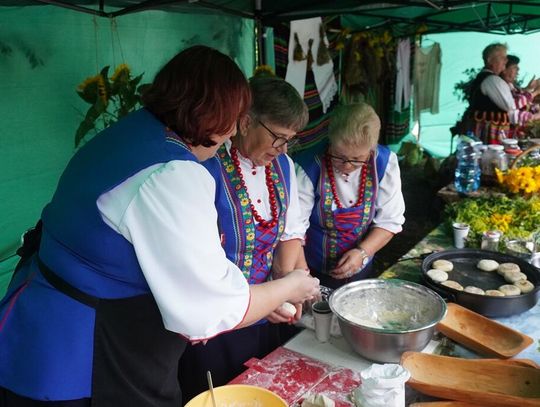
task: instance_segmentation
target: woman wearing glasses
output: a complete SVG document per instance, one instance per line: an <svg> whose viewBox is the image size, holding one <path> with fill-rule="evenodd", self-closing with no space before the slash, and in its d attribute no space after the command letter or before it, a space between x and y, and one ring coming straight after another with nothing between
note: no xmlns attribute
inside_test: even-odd
<svg viewBox="0 0 540 407"><path fill-rule="evenodd" d="M340 106L336 108L331 119L328 133L329 145L320 155L305 152L296 157L301 216L306 230L305 256L312 275L318 277L322 285L335 288L349 282L374 276L371 261L375 253L387 244L395 234L401 231L404 220L404 203L401 187L400 173L396 155L386 147L377 144L381 125L379 118L371 106L363 103Z"/></svg>
<svg viewBox="0 0 540 407"><path fill-rule="evenodd" d="M305 264L296 264L302 253L302 240L305 230L299 218L300 213L294 164L286 154L297 132L304 127L308 119L307 107L298 93L290 84L277 77L255 77L250 80L253 101L248 115L239 120L237 134L217 151L217 156L204 164L216 181L216 195L215 202L218 213L218 226L221 234L222 244L228 258L240 268L250 285L263 283L271 277L279 278L298 267L305 268ZM215 386L225 384L246 369L244 363L252 357L261 358L281 344L279 323L290 322L300 317L301 306L297 305L296 316L280 307L254 326L218 336L204 345L189 346L181 360L179 374L186 400L207 389L206 371L210 369Z"/></svg>

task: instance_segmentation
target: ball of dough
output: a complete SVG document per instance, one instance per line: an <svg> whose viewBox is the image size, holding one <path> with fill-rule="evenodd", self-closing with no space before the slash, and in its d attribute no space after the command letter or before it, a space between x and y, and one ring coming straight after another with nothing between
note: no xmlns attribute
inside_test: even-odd
<svg viewBox="0 0 540 407"><path fill-rule="evenodd" d="M497 273L501 275L503 275L507 272L514 271L519 272L521 271L519 265L518 265L514 263L501 263L497 269Z"/></svg>
<svg viewBox="0 0 540 407"><path fill-rule="evenodd" d="M464 288L464 292L473 293L471 294L485 295L485 291L477 287L473 286L468 286Z"/></svg>
<svg viewBox="0 0 540 407"><path fill-rule="evenodd" d="M286 302L282 304L281 308L285 310L285 311L293 316L296 314L296 307L292 304L288 302Z"/></svg>
<svg viewBox="0 0 540 407"><path fill-rule="evenodd" d="M427 275L435 282L440 283L447 280L448 278L448 274L444 271L436 269L432 269L427 272Z"/></svg>
<svg viewBox="0 0 540 407"><path fill-rule="evenodd" d="M508 284L498 287L500 288L497 289L505 294L505 295L510 296L520 295L521 293L520 289L514 285Z"/></svg>
<svg viewBox="0 0 540 407"><path fill-rule="evenodd" d="M506 295L502 292L498 290L486 290L485 293L486 295L491 296L504 296Z"/></svg>
<svg viewBox="0 0 540 407"><path fill-rule="evenodd" d="M452 280L448 280L443 282L442 281L441 285L454 289L459 291L463 291L463 286L457 282Z"/></svg>
<svg viewBox="0 0 540 407"><path fill-rule="evenodd" d="M510 283L515 283L518 281L523 280L527 280L527 276L523 273L514 271L509 271L511 272L507 272L503 275L505 280Z"/></svg>
<svg viewBox="0 0 540 407"><path fill-rule="evenodd" d="M434 269L438 269L443 271L448 272L453 270L453 263L447 260L441 259L433 262L431 266Z"/></svg>
<svg viewBox="0 0 540 407"><path fill-rule="evenodd" d="M335 402L324 394L310 394L309 396L305 398L301 405L303 407L333 407L335 406Z"/></svg>
<svg viewBox="0 0 540 407"><path fill-rule="evenodd" d="M489 272L497 270L499 266L499 263L493 260L487 259L481 259L477 264L477 268L483 271Z"/></svg>
<svg viewBox="0 0 540 407"><path fill-rule="evenodd" d="M530 281L524 280L519 280L512 285L514 285L520 290L522 294L525 294L531 292L535 287Z"/></svg>

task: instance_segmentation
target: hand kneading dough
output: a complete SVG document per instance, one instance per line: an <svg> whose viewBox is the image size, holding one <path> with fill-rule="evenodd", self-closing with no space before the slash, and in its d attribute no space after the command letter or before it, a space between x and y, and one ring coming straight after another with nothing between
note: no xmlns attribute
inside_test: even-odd
<svg viewBox="0 0 540 407"><path fill-rule="evenodd" d="M464 288L464 291L469 293L481 295L485 295L485 294L484 290L474 286L468 286Z"/></svg>
<svg viewBox="0 0 540 407"><path fill-rule="evenodd" d="M448 274L445 272L441 270L436 269L432 269L427 272L428 276L434 281L438 283L445 281L448 279Z"/></svg>
<svg viewBox="0 0 540 407"><path fill-rule="evenodd" d="M525 294L531 292L534 288L535 287L530 281L524 280L519 280L512 285L514 285L520 290L522 294Z"/></svg>
<svg viewBox="0 0 540 407"><path fill-rule="evenodd" d="M489 296L504 296L506 295L502 292L498 290L486 290L485 294Z"/></svg>
<svg viewBox="0 0 540 407"><path fill-rule="evenodd" d="M506 272L503 276L506 281L510 283L514 283L521 280L526 280L527 276L523 273L519 272L511 271L510 272Z"/></svg>
<svg viewBox="0 0 540 407"><path fill-rule="evenodd" d="M457 282L452 280L448 280L443 282L442 281L441 285L458 290L459 291L463 291L463 286Z"/></svg>
<svg viewBox="0 0 540 407"><path fill-rule="evenodd" d="M306 397L302 403L302 407L333 407L335 406L335 402L333 400L322 394L311 394L307 397Z"/></svg>
<svg viewBox="0 0 540 407"><path fill-rule="evenodd" d="M286 302L282 304L281 308L285 310L285 311L293 316L296 314L296 307L292 304L288 302Z"/></svg>
<svg viewBox="0 0 540 407"><path fill-rule="evenodd" d="M520 295L521 293L520 289L514 285L507 284L505 285L500 286L498 290L502 292L506 295L509 296L516 295Z"/></svg>
<svg viewBox="0 0 540 407"><path fill-rule="evenodd" d="M448 272L453 270L453 263L447 260L441 259L433 262L431 267L434 269L438 269L443 271Z"/></svg>
<svg viewBox="0 0 540 407"><path fill-rule="evenodd" d="M485 271L489 272L497 270L499 266L499 263L493 260L487 259L482 259L484 260L480 260L477 264L477 268L483 271Z"/></svg>
<svg viewBox="0 0 540 407"><path fill-rule="evenodd" d="M501 264L500 264L497 270L497 273L501 275L503 275L508 272L513 271L519 272L521 271L519 266L517 264L513 263L503 263Z"/></svg>

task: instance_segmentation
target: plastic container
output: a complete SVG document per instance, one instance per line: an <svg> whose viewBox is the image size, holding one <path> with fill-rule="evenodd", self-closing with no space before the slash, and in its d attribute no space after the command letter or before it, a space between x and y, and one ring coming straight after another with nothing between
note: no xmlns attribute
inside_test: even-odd
<svg viewBox="0 0 540 407"><path fill-rule="evenodd" d="M487 231L482 234L481 248L482 250L497 251L498 251L499 243L501 237L501 233L498 231Z"/></svg>
<svg viewBox="0 0 540 407"><path fill-rule="evenodd" d="M455 187L458 193L467 193L476 191L480 185L481 170L480 165L480 152L478 151L478 147L482 143L474 141L467 141L463 140L458 144L456 152L457 164L455 172L455 177L454 181Z"/></svg>
<svg viewBox="0 0 540 407"><path fill-rule="evenodd" d="M496 185L496 177L495 168L505 172L508 168L508 164L507 157L504 151L504 147L501 145L494 145L492 144L486 149L481 158L481 174L482 172L481 180L483 185Z"/></svg>

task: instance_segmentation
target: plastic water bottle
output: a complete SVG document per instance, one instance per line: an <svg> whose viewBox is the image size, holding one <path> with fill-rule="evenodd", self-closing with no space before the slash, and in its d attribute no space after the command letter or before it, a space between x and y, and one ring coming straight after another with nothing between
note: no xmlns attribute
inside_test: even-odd
<svg viewBox="0 0 540 407"><path fill-rule="evenodd" d="M462 138L458 144L456 152L457 164L455 172L455 187L458 193L462 193L462 194L476 191L480 185L480 178L481 174L480 163L480 152L477 146L482 143L478 141L472 141L467 138Z"/></svg>

